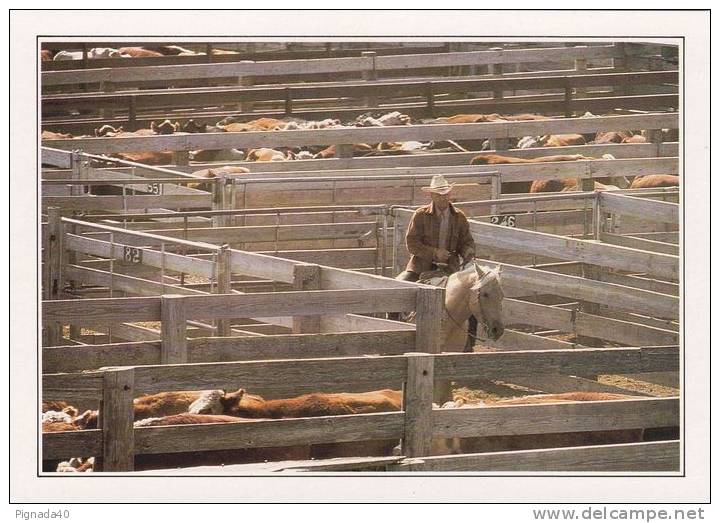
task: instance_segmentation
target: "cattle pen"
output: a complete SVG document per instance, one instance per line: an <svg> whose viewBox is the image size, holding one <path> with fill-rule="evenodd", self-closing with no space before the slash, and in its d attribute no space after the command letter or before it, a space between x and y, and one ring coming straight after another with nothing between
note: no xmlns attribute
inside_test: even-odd
<svg viewBox="0 0 720 523"><path fill-rule="evenodd" d="M627 472L675 474L681 472L682 252L682 187L593 189L600 180L661 175L682 178L678 78L672 47L638 43L570 44L367 45L272 49L259 43L210 60L215 43L201 46L205 54L125 59L87 59L92 43L43 43L44 47L82 50L82 60L42 63L41 132L78 133L41 139L42 341L40 353L42 401L60 401L99 413L98 428L42 433L42 461L95 457L95 472L175 473L350 472ZM429 201L422 189L438 173L454 183L455 206L467 215L479 265L501 271L505 333L497 341L482 340L468 353L444 351L442 330L447 318L444 287L395 280L409 258L403 239L415 209ZM135 426L133 399L167 391L234 391L241 388L270 400L312 393L347 393L389 389L403 392L399 411L152 427ZM358 454L205 467L176 465L137 470L142 456L360 443L398 441L396 455ZM384 126L345 125L311 128L133 134L162 119L213 127L222 119L349 120L396 110L416 123ZM578 392L624 395L621 399L520 404L470 402L461 408L441 408L436 393L447 382L456 395L493 390L516 396ZM589 444L438 453L436 443L576 434L595 434ZM624 128L637 131L643 142L517 147L517 138L548 135L593 135ZM268 162L247 160L251 149L293 150L334 146L330 155ZM527 113L543 114L540 120L484 120L451 124L441 118L460 113ZM377 149L359 157L356 144L410 143L451 144L412 155ZM573 181L575 190L549 193L516 192L516 185L549 180ZM524 163L470 164L477 155L510 155ZM207 160L197 152L244 151L245 159ZM103 125L122 126L130 135L90 136ZM600 440L611 431L642 434L640 438L618 442ZM139 152L164 156L154 166L129 156ZM414 324L389 319L393 313L415 313ZM578 156L571 161L534 161L552 155Z"/></svg>

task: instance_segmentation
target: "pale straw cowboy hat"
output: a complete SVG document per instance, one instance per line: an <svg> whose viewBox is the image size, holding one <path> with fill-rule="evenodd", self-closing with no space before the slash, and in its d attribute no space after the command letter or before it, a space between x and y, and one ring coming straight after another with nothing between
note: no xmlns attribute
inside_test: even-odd
<svg viewBox="0 0 720 523"><path fill-rule="evenodd" d="M449 184L443 175L434 175L431 181L430 186L420 187L425 192L431 193L446 194L450 192L455 184Z"/></svg>

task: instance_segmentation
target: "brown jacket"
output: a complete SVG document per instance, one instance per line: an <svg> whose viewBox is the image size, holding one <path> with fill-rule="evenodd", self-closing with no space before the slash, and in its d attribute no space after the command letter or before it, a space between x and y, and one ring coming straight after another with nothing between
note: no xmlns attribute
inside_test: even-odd
<svg viewBox="0 0 720 523"><path fill-rule="evenodd" d="M434 203L417 209L410 222L406 237L406 246L412 256L405 269L419 274L432 269L432 265L435 261L435 250L438 246L441 218L440 213L434 209ZM452 255L448 262L450 271L454 272L459 269L459 257L466 261L475 255L475 244L469 230L469 224L464 214L450 203L450 221L448 235L448 250Z"/></svg>

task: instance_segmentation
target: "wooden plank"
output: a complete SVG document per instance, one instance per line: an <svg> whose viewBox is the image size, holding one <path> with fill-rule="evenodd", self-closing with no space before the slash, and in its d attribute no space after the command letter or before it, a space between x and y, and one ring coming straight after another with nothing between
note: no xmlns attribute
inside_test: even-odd
<svg viewBox="0 0 720 523"><path fill-rule="evenodd" d="M518 471L535 472L568 471L591 472L639 472L643 471L668 472L680 470L680 447L678 441L671 441L567 448L460 455L449 457L426 457L421 459L407 460L398 465L388 465L390 471Z"/></svg>
<svg viewBox="0 0 720 523"><path fill-rule="evenodd" d="M499 339L494 341L490 340L481 340L481 345L507 351L540 350L547 350L551 351L558 350L571 350L583 347L582 345L548 338L536 335L515 331L511 329L505 329L503 336Z"/></svg>
<svg viewBox="0 0 720 523"><path fill-rule="evenodd" d="M297 176L302 176L304 171L328 171L338 175L339 170L347 169L416 168L453 166L453 171L458 167L465 167L479 152L474 152L440 153L401 156L363 157L344 159L329 158L325 159L280 161L274 162L233 162L232 164L251 168L254 173L277 173L291 171ZM531 158L559 154L580 154L592 157L600 157L604 154L612 154L616 159L631 158L673 157L678 155L678 143L663 143L661 144L614 144L522 149L512 150L512 156L520 158ZM194 171L205 168L211 168L217 164L198 163L190 168L177 167L178 170L185 169ZM498 151L485 151L489 154Z"/></svg>
<svg viewBox="0 0 720 523"><path fill-rule="evenodd" d="M160 319L160 298L108 298L73 300L60 300L44 301L42 305L43 322L60 321L71 323L82 323L82 321L117 321L119 317L124 321L156 321Z"/></svg>
<svg viewBox="0 0 720 523"><path fill-rule="evenodd" d="M122 366L156 364L160 363L160 343L131 342L129 343L116 343L92 345L45 347L42 353L42 359L43 371L47 373L74 372L108 366ZM112 333L116 335L114 328Z"/></svg>
<svg viewBox="0 0 720 523"><path fill-rule="evenodd" d="M187 302L179 295L163 295L160 297L161 305L161 363L168 364L186 363L188 359L187 334Z"/></svg>
<svg viewBox="0 0 720 523"><path fill-rule="evenodd" d="M42 433L42 460L48 460L55 459L66 460L70 457L77 456L97 456L101 455L103 446L102 431L98 429L73 431L50 433Z"/></svg>
<svg viewBox="0 0 720 523"><path fill-rule="evenodd" d="M377 275L365 274L361 274L355 271L331 267L321 267L320 279L321 289L372 289L409 288L417 289L419 284L397 280L390 278Z"/></svg>
<svg viewBox="0 0 720 523"><path fill-rule="evenodd" d="M515 376L562 375L584 375L676 371L679 365L679 352L677 346L669 347L619 348L584 349L549 351L516 351L464 354L460 355L442 354L435 356L435 378L468 379L477 378L498 379L511 378Z"/></svg>
<svg viewBox="0 0 720 523"><path fill-rule="evenodd" d="M314 144L329 145L417 140L474 139L478 136L489 138L505 138L532 135L597 132L609 128L629 129L644 128L676 128L678 124L678 113L655 114L533 121L498 122L463 124L445 124L331 129L317 130L300 130L283 133L272 132L210 133L179 135L163 135L140 137L72 139L43 141L43 146L64 149L81 149L86 152L107 154L121 152L146 151L150 152L207 149L219 149L261 147L293 147ZM162 199L168 202L186 198L187 203L196 202L193 196L173 196ZM142 195L127 198L134 198L144 202ZM168 207L165 203L154 207ZM188 208L193 204L180 205ZM54 202L47 205L58 205Z"/></svg>
<svg viewBox="0 0 720 523"><path fill-rule="evenodd" d="M293 283L294 279L294 267L297 262L272 256L235 250L231 250L230 259L231 270L233 274L239 274L261 278L267 278L277 282Z"/></svg>
<svg viewBox="0 0 720 523"><path fill-rule="evenodd" d="M395 412L306 418L268 420L238 419L238 423L207 424L161 427L144 427L135 429L136 450L137 454L151 454L177 452L286 446L401 438L404 418L402 413Z"/></svg>
<svg viewBox="0 0 720 523"><path fill-rule="evenodd" d="M400 356L385 356L369 358L306 359L300 366L295 360L169 365L136 367L135 386L138 394L147 394L169 390L184 390L233 389L239 385L258 394L275 391L290 393L294 392L342 391L351 383L367 384L369 390L380 388L398 388L406 375L405 357ZM348 369L352 369L352 374L348 374Z"/></svg>
<svg viewBox="0 0 720 523"><path fill-rule="evenodd" d="M100 414L100 422L102 426L103 443L102 462L102 467L97 469L105 472L130 471L134 470L134 434L133 425L134 413L133 409L134 387L134 368L107 371L103 372L103 399Z"/></svg>
<svg viewBox="0 0 720 523"><path fill-rule="evenodd" d="M41 383L42 387L42 399L46 401L50 401L54 400L81 403L86 402L96 402L102 400L103 383L101 374L94 373L92 374L43 374Z"/></svg>
<svg viewBox="0 0 720 523"><path fill-rule="evenodd" d="M679 318L679 297L609 283L545 271L487 260L477 260L491 267L500 267L503 287L509 287L519 290L514 295L519 296L535 293L540 294L552 294L613 307L614 309L633 313L639 313L664 318ZM512 294L506 291L506 296Z"/></svg>
<svg viewBox="0 0 720 523"><path fill-rule="evenodd" d="M680 426L679 398L644 398L619 400L525 405L487 406L456 409L433 409L432 414L432 436L437 437L477 437L574 432L582 432Z"/></svg>
<svg viewBox="0 0 720 523"><path fill-rule="evenodd" d="M433 390L434 386L433 374L433 357L428 354L417 353L407 355L407 377L403 387L403 409L405 413L402 444L402 454L409 456L420 456L427 455L430 451L433 430L432 417Z"/></svg>
<svg viewBox="0 0 720 523"><path fill-rule="evenodd" d="M679 246L675 244L640 238L636 238L631 236L615 234L601 231L599 241L630 248L638 250L642 250L677 256L679 255Z"/></svg>
<svg viewBox="0 0 720 523"><path fill-rule="evenodd" d="M214 262L167 252L163 253L149 249L142 249L141 264L158 268L162 267L166 270L186 273L207 278L214 277ZM122 243L105 241L66 233L64 242L66 249L103 257L123 259L125 250L128 245Z"/></svg>
<svg viewBox="0 0 720 523"><path fill-rule="evenodd" d="M387 330L409 332L415 333L415 326L404 322L353 314L347 314L343 315L323 315L321 318L322 332L374 331L380 331Z"/></svg>
<svg viewBox="0 0 720 523"><path fill-rule="evenodd" d="M481 245L570 261L581 261L585 263L630 271L643 272L677 280L679 257L670 255L593 242L540 232L515 229L503 226L479 222L473 219L469 220L471 233L476 243Z"/></svg>
<svg viewBox="0 0 720 523"><path fill-rule="evenodd" d="M129 210L141 210L151 208L192 208L199 209L211 207L211 196L206 194L182 194L165 196L159 195L103 196L94 196L90 195L76 196L43 196L42 201L43 207L54 206L75 211L110 210L120 211Z"/></svg>
<svg viewBox="0 0 720 523"><path fill-rule="evenodd" d="M445 293L444 289L432 287L419 287L416 292L416 306L414 307L416 312L416 352L435 354L441 352L443 343L442 334L443 330L442 325L445 313Z"/></svg>
<svg viewBox="0 0 720 523"><path fill-rule="evenodd" d="M189 316L195 318L222 318L269 317L334 313L364 313L406 311L415 309L416 289L365 289L361 290L341 290L297 291L277 293L257 293L238 295L213 295L189 296L184 298Z"/></svg>
<svg viewBox="0 0 720 523"><path fill-rule="evenodd" d="M679 343L677 332L651 327L636 323L610 319L573 310L568 310L540 304L510 299L505 299L503 303L503 313L507 324L516 324L533 325L541 327L585 336L594 337L630 346L651 345L670 345Z"/></svg>
<svg viewBox="0 0 720 523"><path fill-rule="evenodd" d="M602 212L633 216L641 218L645 220L664 223L679 224L679 204L633 197L621 194L615 194L608 192L600 192L600 204Z"/></svg>
<svg viewBox="0 0 720 523"><path fill-rule="evenodd" d="M316 59L249 62L245 61L225 63L105 68L85 70L81 69L66 71L41 71L42 87L60 85L107 82L122 83L143 81L258 76L281 76L299 74L334 73L368 70L373 67L379 70L387 70L486 64L493 63L512 63L571 60L581 55L588 58L610 58L618 55L613 46L593 46L582 49L582 54L575 48L556 48L525 50L484 51L398 56L376 56L373 61L370 57Z"/></svg>
<svg viewBox="0 0 720 523"><path fill-rule="evenodd" d="M190 363L249 360L339 357L357 356L373 354L397 355L414 350L415 331L388 331L279 335L255 337L195 338L188 341L188 358Z"/></svg>

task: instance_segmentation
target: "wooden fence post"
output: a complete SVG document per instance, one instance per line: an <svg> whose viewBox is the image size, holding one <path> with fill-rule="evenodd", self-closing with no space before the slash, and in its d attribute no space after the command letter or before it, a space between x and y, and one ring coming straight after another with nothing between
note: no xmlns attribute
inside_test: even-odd
<svg viewBox="0 0 720 523"><path fill-rule="evenodd" d="M61 276L63 255L62 250L62 234L61 209L58 207L48 207L47 212L48 220L46 234L46 242L45 247L46 251L47 275L47 281L44 283L46 287L44 294L45 298L49 300L59 299L59 294L61 290L62 280ZM43 346L61 345L62 328L57 322L51 322L47 325L43 325Z"/></svg>
<svg viewBox="0 0 720 523"><path fill-rule="evenodd" d="M217 253L216 267L217 294L229 294L232 292L231 279L231 253L228 244L224 244L218 249ZM231 335L231 319L216 319L217 335L226 337Z"/></svg>
<svg viewBox="0 0 720 523"><path fill-rule="evenodd" d="M402 442L402 454L407 457L427 456L430 451L432 440L432 414L434 363L434 355L410 353L405 355L407 363L407 377L403 387L404 430Z"/></svg>
<svg viewBox="0 0 720 523"><path fill-rule="evenodd" d="M444 301L445 297L445 289L425 286L418 288L416 302L416 338L415 347L417 352L436 354L442 352L443 334L442 327L445 311ZM441 380L435 383L434 394L434 401L439 404L452 400L451 380Z"/></svg>
<svg viewBox="0 0 720 523"><path fill-rule="evenodd" d="M100 423L102 428L103 448L101 463L95 463L95 468L104 472L134 471L134 429L133 425L134 415L133 399L134 395L134 368L121 368L105 371L103 375L103 400L100 413Z"/></svg>
<svg viewBox="0 0 720 523"><path fill-rule="evenodd" d="M353 158L353 144L336 144L336 151L335 158Z"/></svg>
<svg viewBox="0 0 720 523"><path fill-rule="evenodd" d="M587 58L578 58L574 60L574 67L577 72L583 73L587 72ZM586 88L576 87L575 90L575 95L579 98L585 97L587 94ZM587 46L576 46L575 49L582 49L587 48Z"/></svg>
<svg viewBox="0 0 720 523"><path fill-rule="evenodd" d="M214 179L213 187L212 206L212 210L226 210L227 204L227 198L226 193L228 180L225 174L221 174L220 177ZM213 227L221 227L226 225L226 216L222 215L217 216L213 216Z"/></svg>
<svg viewBox="0 0 720 523"><path fill-rule="evenodd" d="M252 113L254 109L254 103L250 101L245 101L238 104L237 109L242 113ZM238 85L242 87L252 87L254 84L254 77L250 76L242 76L238 78ZM242 60L238 63L243 64L254 64L256 61L248 60Z"/></svg>
<svg viewBox="0 0 720 523"><path fill-rule="evenodd" d="M187 318L187 313L182 295L161 295L161 364L170 364L187 363L187 326L186 322Z"/></svg>
<svg viewBox="0 0 720 523"><path fill-rule="evenodd" d="M115 91L115 85L111 82L102 82L100 90L105 93L111 93ZM112 119L114 116L114 109L110 108L103 108L100 112L100 117L104 119Z"/></svg>
<svg viewBox="0 0 720 523"><path fill-rule="evenodd" d="M377 54L375 51L364 51L360 53L363 58L367 58L370 63L368 68L364 69L362 72L362 80L370 82L377 80L376 62L375 62ZM364 98L363 103L366 108L376 108L378 104L377 96L369 95Z"/></svg>
<svg viewBox="0 0 720 523"><path fill-rule="evenodd" d="M293 272L294 276L293 287L296 290L320 290L320 266L312 264L303 264L293 266ZM292 330L293 334L310 333L317 333L321 331L321 317L316 315L314 316L293 316L293 323Z"/></svg>
<svg viewBox="0 0 720 523"><path fill-rule="evenodd" d="M621 73L628 70L628 66L627 55L625 46L625 42L615 42L613 45L620 56L612 59L612 66L615 73ZM613 92L614 96L625 96L632 93L632 82L627 82L621 85L617 85L613 87Z"/></svg>
<svg viewBox="0 0 720 523"><path fill-rule="evenodd" d="M505 150L509 149L509 139L505 138L492 138L490 141L490 149L497 151L500 150ZM503 63L489 64L489 73L494 76L499 77L503 75ZM503 98L503 90L493 90L493 99L498 102L501 102ZM503 47L494 47L489 50L492 51L503 51Z"/></svg>

